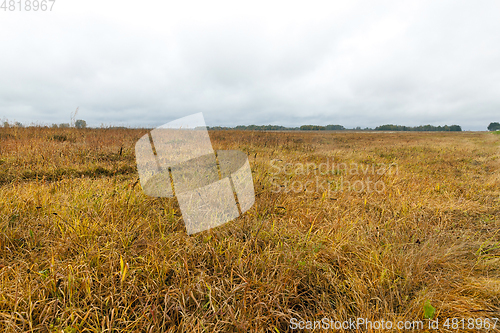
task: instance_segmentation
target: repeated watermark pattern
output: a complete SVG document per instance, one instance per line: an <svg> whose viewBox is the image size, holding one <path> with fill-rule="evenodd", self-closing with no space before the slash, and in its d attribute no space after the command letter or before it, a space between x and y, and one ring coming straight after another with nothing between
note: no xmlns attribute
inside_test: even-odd
<svg viewBox="0 0 500 333"><path fill-rule="evenodd" d="M13 12L16 11L35 12L39 11L43 12L48 11L52 11L56 0L0 0L0 10Z"/></svg>
<svg viewBox="0 0 500 333"><path fill-rule="evenodd" d="M334 192L372 192L383 193L386 189L386 185L383 179L383 175L393 174L397 175L399 171L397 164L375 163L353 163L337 162L333 159L327 158L326 162L316 163L312 162L304 163L299 162L295 163L285 163L277 158L269 162L269 172L272 177L271 183L272 187L271 191L275 193L317 193L321 194L325 193L330 194Z"/></svg>

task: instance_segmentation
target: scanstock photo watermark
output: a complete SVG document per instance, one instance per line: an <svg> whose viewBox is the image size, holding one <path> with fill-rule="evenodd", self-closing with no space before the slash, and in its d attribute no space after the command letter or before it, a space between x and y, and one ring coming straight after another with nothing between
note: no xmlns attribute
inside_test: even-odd
<svg viewBox="0 0 500 333"><path fill-rule="evenodd" d="M315 331L319 330L328 331L384 331L427 331L446 330L459 331L468 330L483 331L496 330L498 327L499 318L447 318L444 320L435 319L417 320L371 320L367 318L350 318L347 320L336 320L326 317L319 320L300 320L296 318L291 318L289 327L292 331L297 330L303 331L308 330Z"/></svg>
<svg viewBox="0 0 500 333"><path fill-rule="evenodd" d="M272 177L271 183L272 187L271 191L275 193L307 193L330 194L336 192L349 192L368 193L373 192L382 193L387 189L383 177L387 175L397 175L399 171L397 163L370 163L338 162L333 158L327 158L326 161L318 163L314 162L309 162L305 163L299 162L294 163L284 162L279 159L274 159L269 162L269 172Z"/></svg>

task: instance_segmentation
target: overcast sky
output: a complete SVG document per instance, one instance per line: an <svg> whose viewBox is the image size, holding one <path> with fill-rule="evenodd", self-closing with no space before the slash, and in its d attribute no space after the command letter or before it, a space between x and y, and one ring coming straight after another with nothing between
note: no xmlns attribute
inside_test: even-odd
<svg viewBox="0 0 500 333"><path fill-rule="evenodd" d="M76 1L56 0L51 12L0 9L0 117L15 122L47 124L69 122L71 113L79 106L77 118L86 120L89 125L156 126L186 115L203 112L207 125L235 126L241 124L275 124L289 126L308 124L372 127L388 123L413 126L425 124L442 125L460 124L464 130L484 130L491 121L500 121L500 1L302 1L248 1L242 4L238 1Z"/></svg>

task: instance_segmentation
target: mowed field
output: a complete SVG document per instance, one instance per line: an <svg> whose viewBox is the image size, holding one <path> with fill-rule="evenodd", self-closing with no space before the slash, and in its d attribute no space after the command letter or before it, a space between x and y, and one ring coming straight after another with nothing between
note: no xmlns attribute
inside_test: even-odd
<svg viewBox="0 0 500 333"><path fill-rule="evenodd" d="M188 237L176 199L145 197L138 181L134 152L135 142L148 131L129 129L59 129L39 128L0 128L0 332L288 332L292 321L344 320L427 321L424 317L424 303L436 308L432 318L442 323L448 318L500 318L500 134L459 132L455 133L288 132L209 131L214 149L237 149L247 153L252 170L256 198L254 206L235 221Z"/></svg>

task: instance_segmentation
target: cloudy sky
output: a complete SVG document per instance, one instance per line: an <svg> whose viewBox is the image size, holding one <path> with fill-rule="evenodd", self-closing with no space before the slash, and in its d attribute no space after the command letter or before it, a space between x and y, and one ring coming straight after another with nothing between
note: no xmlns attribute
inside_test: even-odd
<svg viewBox="0 0 500 333"><path fill-rule="evenodd" d="M0 118L15 122L47 124L69 122L71 113L79 106L77 118L86 120L89 125L156 126L186 115L203 112L207 125L272 124L295 126L306 124L340 124L346 127L374 127L382 124L421 125L459 124L465 130L484 130L491 121L500 121L500 1L492 1L289 1L130 1L95 0L77 1L56 0L51 11L20 11L16 1L16 10L0 9Z"/></svg>

